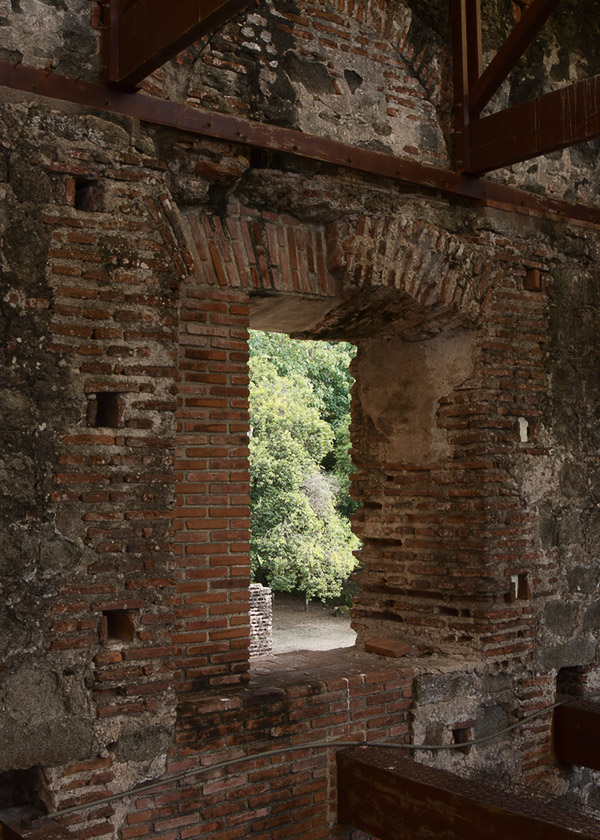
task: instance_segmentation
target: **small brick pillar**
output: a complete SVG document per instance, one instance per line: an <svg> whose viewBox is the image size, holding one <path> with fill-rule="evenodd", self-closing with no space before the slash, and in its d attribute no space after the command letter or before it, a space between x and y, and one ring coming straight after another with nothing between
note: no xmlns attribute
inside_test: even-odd
<svg viewBox="0 0 600 840"><path fill-rule="evenodd" d="M272 626L273 620L272 597L272 590L259 583L250 584L250 656L268 654L272 652Z"/></svg>

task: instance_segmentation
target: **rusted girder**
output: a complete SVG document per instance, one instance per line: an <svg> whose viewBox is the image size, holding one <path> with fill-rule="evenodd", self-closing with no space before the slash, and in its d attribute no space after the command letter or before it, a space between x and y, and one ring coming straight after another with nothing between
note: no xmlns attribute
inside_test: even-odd
<svg viewBox="0 0 600 840"><path fill-rule="evenodd" d="M337 753L338 821L373 835L382 840L425 840L434 836L450 840L502 840L525 837L529 840L588 840L600 838L600 824L576 813L563 811L544 802L510 794L398 756L398 750L375 747L362 747Z"/></svg>
<svg viewBox="0 0 600 840"><path fill-rule="evenodd" d="M573 204L478 178L466 177L451 170L427 166L415 161L351 146L325 138L228 115L207 112L194 107L137 94L107 89L104 85L72 79L53 73L0 61L0 85L25 92L36 97L44 97L129 116L152 124L161 125L216 139L312 159L358 171L396 180L411 186L435 190L447 195L481 203L487 203L517 212L533 213L557 219L574 220L600 226L600 208Z"/></svg>
<svg viewBox="0 0 600 840"><path fill-rule="evenodd" d="M454 112L455 148L456 166L459 171L468 171L470 167L470 87L479 77L481 70L481 0L452 0L452 20Z"/></svg>
<svg viewBox="0 0 600 840"><path fill-rule="evenodd" d="M554 710L553 728L555 752L558 759L566 763L579 765L596 770L600 770L600 703L587 700L574 699L567 704L561 705Z"/></svg>
<svg viewBox="0 0 600 840"><path fill-rule="evenodd" d="M472 121L469 126L470 146L470 157L469 172L480 174L599 137L600 133L600 75L573 84L479 120Z"/></svg>
<svg viewBox="0 0 600 840"><path fill-rule="evenodd" d="M476 118L509 74L519 59L557 6L560 0L534 0L485 70L475 82L471 82L470 99L470 118Z"/></svg>
<svg viewBox="0 0 600 840"><path fill-rule="evenodd" d="M104 54L105 58L105 82L130 89L156 69L199 38L223 24L246 8L254 0L178 0L169 4L162 0L110 0L109 18L105 36Z"/></svg>

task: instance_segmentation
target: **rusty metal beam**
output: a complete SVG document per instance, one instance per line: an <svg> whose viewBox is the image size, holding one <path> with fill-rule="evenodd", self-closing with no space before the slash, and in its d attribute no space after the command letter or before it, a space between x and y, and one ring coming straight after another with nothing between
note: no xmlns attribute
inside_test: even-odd
<svg viewBox="0 0 600 840"><path fill-rule="evenodd" d="M476 118L495 93L514 67L517 62L561 0L534 0L485 70L471 87L470 108L471 118Z"/></svg>
<svg viewBox="0 0 600 840"><path fill-rule="evenodd" d="M472 74L472 65L469 61L469 35L471 30L468 24L470 7L469 0L452 0L452 13L453 71L455 154L456 167L459 172L470 170L469 121L469 87Z"/></svg>
<svg viewBox="0 0 600 840"><path fill-rule="evenodd" d="M579 765L596 770L600 770L600 703L586 700L573 699L567 704L561 705L554 710L553 729L555 753L558 759L566 763Z"/></svg>
<svg viewBox="0 0 600 840"><path fill-rule="evenodd" d="M178 0L167 5L164 0L110 0L109 23L106 31L105 62L105 82L127 88L131 88L164 63L178 54L184 48L244 10L254 0Z"/></svg>
<svg viewBox="0 0 600 840"><path fill-rule="evenodd" d="M453 197L525 213L533 213L556 219L574 220L600 226L600 208L571 203L538 195L482 179L464 176L451 170L426 166L414 161L351 146L324 138L227 115L207 112L197 108L141 95L106 89L104 85L72 79L53 73L0 61L0 85L24 92L35 97L44 97L129 116L151 124L161 125L216 139L312 159L354 170L387 178L418 188L431 189Z"/></svg>
<svg viewBox="0 0 600 840"><path fill-rule="evenodd" d="M469 91L469 99L472 95L471 92L474 85L479 79L482 73L482 64L483 60L482 49L481 1L482 0L468 0L467 7L466 36L467 34L467 64ZM470 113L473 107L470 106Z"/></svg>
<svg viewBox="0 0 600 840"><path fill-rule="evenodd" d="M373 835L382 840L425 840L434 836L450 840L502 840L525 837L529 840L588 840L600 838L600 824L576 813L562 810L540 801L510 794L398 756L398 750L374 747L363 747L337 752L338 821Z"/></svg>
<svg viewBox="0 0 600 840"><path fill-rule="evenodd" d="M573 84L479 120L471 121L469 130L471 150L470 172L480 174L599 137L600 133L600 75Z"/></svg>

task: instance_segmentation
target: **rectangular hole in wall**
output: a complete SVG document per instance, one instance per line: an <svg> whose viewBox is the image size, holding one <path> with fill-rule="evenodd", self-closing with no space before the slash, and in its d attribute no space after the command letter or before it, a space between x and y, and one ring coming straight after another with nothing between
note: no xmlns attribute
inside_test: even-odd
<svg viewBox="0 0 600 840"><path fill-rule="evenodd" d="M103 612L103 635L106 641L114 641L131 642L134 638L135 628L134 615L130 612L126 610L107 610Z"/></svg>
<svg viewBox="0 0 600 840"><path fill-rule="evenodd" d="M509 592L505 599L509 602L513 602L516 600L525 600L531 597L528 575L527 573L519 574L511 575Z"/></svg>
<svg viewBox="0 0 600 840"><path fill-rule="evenodd" d="M524 574L518 574L517 589L517 599L521 600L530 598L530 590L528 576L525 572Z"/></svg>
<svg viewBox="0 0 600 840"><path fill-rule="evenodd" d="M44 789L42 775L38 767L34 767L26 770L12 770L0 774L0 811L18 808L29 809L33 812L40 812L45 813L47 809L44 804Z"/></svg>
<svg viewBox="0 0 600 840"><path fill-rule="evenodd" d="M587 681L590 671L590 666L565 666L558 671L556 679L556 687L557 695L563 695L579 697L585 696L587 692Z"/></svg>
<svg viewBox="0 0 600 840"><path fill-rule="evenodd" d="M75 209L85 212L98 212L101 208L101 196L99 187L95 181L81 178L75 179L75 186L74 205Z"/></svg>
<svg viewBox="0 0 600 840"><path fill-rule="evenodd" d="M87 420L89 426L98 427L118 428L121 424L121 412L122 406L120 394L112 392L101 392L90 399L87 412Z"/></svg>
<svg viewBox="0 0 600 840"><path fill-rule="evenodd" d="M471 747L467 745L467 742L471 740L472 736L472 731L470 727L457 727L452 730L453 739L453 743L458 745L465 744L465 746L456 751L466 754L470 753Z"/></svg>

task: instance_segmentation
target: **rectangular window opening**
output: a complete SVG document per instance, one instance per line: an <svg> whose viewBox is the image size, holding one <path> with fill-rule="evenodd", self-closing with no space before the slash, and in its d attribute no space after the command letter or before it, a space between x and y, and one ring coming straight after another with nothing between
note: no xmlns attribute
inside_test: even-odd
<svg viewBox="0 0 600 840"><path fill-rule="evenodd" d="M274 654L305 650L332 650L354 646L356 635L350 624L350 609L359 586L353 577L360 541L351 531L350 516L358 507L350 493L352 465L350 454L350 390L354 381L349 367L357 349L348 343L291 339L285 332L250 331L250 409L249 448L251 511L251 559L253 584L262 584L272 596L272 650ZM270 645L264 637L267 622L263 612L251 610L251 655L258 655ZM260 588L251 596L258 600Z"/></svg>

